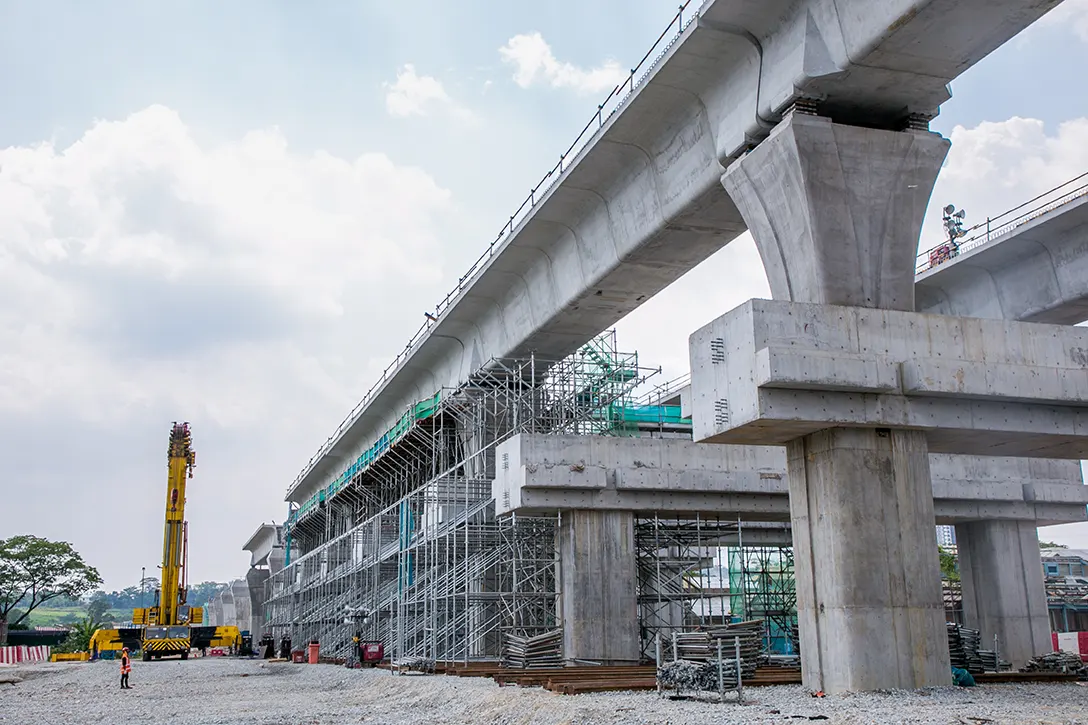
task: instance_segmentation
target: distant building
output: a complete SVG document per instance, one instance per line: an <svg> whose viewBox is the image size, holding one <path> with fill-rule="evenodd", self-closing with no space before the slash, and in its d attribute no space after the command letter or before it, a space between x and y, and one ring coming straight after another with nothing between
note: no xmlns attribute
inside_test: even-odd
<svg viewBox="0 0 1088 725"><path fill-rule="evenodd" d="M1088 631L1088 550L1057 548L1049 548L1041 550L1041 559L1044 572L1049 612L1052 630L1056 632L1065 632Z"/></svg>
<svg viewBox="0 0 1088 725"><path fill-rule="evenodd" d="M945 525L936 526L936 535L938 544L943 547L948 548L954 547L956 545L955 526Z"/></svg>

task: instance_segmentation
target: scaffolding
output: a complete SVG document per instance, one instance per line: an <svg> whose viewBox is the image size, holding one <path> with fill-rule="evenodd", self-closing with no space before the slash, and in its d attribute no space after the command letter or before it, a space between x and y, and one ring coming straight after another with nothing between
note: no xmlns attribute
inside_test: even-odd
<svg viewBox="0 0 1088 725"><path fill-rule="evenodd" d="M516 433L691 437L691 420L682 416L676 391L687 383L682 378L638 394L659 370L639 367L637 353L619 352L614 332L607 332L559 362L536 357L490 360L457 388L447 388L405 410L395 424L304 502L293 507L284 528L287 562L266 584L265 631L297 646L316 639L327 656L350 658L353 637L382 641L394 663L424 668L437 661L498 660L507 636L532 637L558 628L558 556L556 535L561 515L496 517L491 485L496 473L495 446ZM785 593L786 566L771 571L771 549L744 549L741 522L697 515L679 518L641 517L635 519L639 617L643 657L652 658L658 637L734 622L738 614L768 618L777 638L795 604ZM738 550L744 562L764 561L763 576L746 564L743 595L738 599L731 565Z"/></svg>
<svg viewBox="0 0 1088 725"><path fill-rule="evenodd" d="M394 662L424 662L498 659L505 635L532 636L557 627L557 516L496 518L491 492L496 445L516 433L621 434L638 424L653 425L651 412L634 406L633 391L659 370L639 368L637 354L618 352L614 331L596 338L563 361L544 360L533 355L517 359L492 359L458 388L446 389L411 407L387 433L346 466L338 476L291 512L285 528L289 562L267 582L266 624L273 636L299 643L318 640L329 656L349 657L353 635L384 642Z"/></svg>
<svg viewBox="0 0 1088 725"><path fill-rule="evenodd" d="M764 621L764 650L769 653L796 654L798 650L796 632L798 624L793 549L788 546L739 546L729 548L728 558L730 601L733 612L743 619L758 619Z"/></svg>

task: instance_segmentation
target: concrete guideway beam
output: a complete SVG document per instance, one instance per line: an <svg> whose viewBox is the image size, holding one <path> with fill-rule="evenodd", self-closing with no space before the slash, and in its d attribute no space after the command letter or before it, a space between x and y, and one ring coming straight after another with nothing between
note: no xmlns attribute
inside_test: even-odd
<svg viewBox="0 0 1088 725"><path fill-rule="evenodd" d="M492 487L497 514L538 515L566 509L634 511L648 516L654 512L669 516L699 515L741 519L746 522L787 522L790 518L788 477L785 450L777 446L708 446L678 439L666 440L611 437L518 434L496 448L497 475ZM1081 468L1077 461L929 454L936 523L948 524L995 519L1027 521L1036 526L1087 520L1088 486L1083 485Z"/></svg>
<svg viewBox="0 0 1088 725"><path fill-rule="evenodd" d="M1076 324L1088 319L1088 193L1021 225L1010 232L922 273L916 282L916 309L920 312L1059 324Z"/></svg>

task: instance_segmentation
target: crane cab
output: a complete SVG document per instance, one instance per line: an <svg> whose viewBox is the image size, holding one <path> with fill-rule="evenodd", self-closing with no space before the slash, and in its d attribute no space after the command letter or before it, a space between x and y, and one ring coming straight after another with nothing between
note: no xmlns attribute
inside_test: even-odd
<svg viewBox="0 0 1088 725"><path fill-rule="evenodd" d="M187 659L191 648L190 631L188 625L176 625L174 626L150 626L145 628L142 644L143 660L148 662L153 658L157 659L165 656L180 655L182 660Z"/></svg>

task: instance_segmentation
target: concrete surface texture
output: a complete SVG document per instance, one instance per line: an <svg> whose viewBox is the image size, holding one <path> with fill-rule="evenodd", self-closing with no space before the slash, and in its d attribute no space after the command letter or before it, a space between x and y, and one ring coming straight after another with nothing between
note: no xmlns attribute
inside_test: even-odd
<svg viewBox="0 0 1088 725"><path fill-rule="evenodd" d="M917 241L932 189L950 144L938 134L923 131L901 132L846 126L821 117L793 113L739 163L731 164L721 180L747 220L763 261L773 298L779 300L914 311L914 275L902 272L915 266Z"/></svg>
<svg viewBox="0 0 1088 725"><path fill-rule="evenodd" d="M846 123L899 128L911 114L931 115L948 96L947 83L1047 12L1056 3L1031 0L962 0L954 4L924 0L776 0L760 3L707 0L618 108L535 197L532 205L499 240L480 269L462 281L449 304L396 371L308 465L286 498L302 502L394 424L408 407L447 385L455 386L492 357L518 356L534 350L543 359L560 359L640 305L744 231L747 224L718 181L728 164L766 136L796 99L817 99L821 112Z"/></svg>
<svg viewBox="0 0 1088 725"><path fill-rule="evenodd" d="M1000 656L1012 663L1014 667L1022 667L1030 657L1052 649L1051 630L1044 584L1037 530L1029 523L1012 521L979 521L956 525L956 531L965 620L980 630L983 648L990 648L996 634Z"/></svg>
<svg viewBox="0 0 1088 725"><path fill-rule="evenodd" d="M799 631L804 684L814 689L836 692L932 686L946 682L950 668L940 581L934 572L940 570L934 538L933 500L930 491L928 454L924 435L917 431L832 429L792 441L787 445L789 471Z"/></svg>
<svg viewBox="0 0 1088 725"><path fill-rule="evenodd" d="M788 477L784 447L707 445L687 441L594 436L518 434L496 447L496 477L492 485L497 514L537 515L567 509L616 510L673 515L699 514L741 519L747 522L789 522ZM1020 520L1046 525L1087 520L1088 493L1078 461L929 454L932 492L937 523L950 524L988 519Z"/></svg>
<svg viewBox="0 0 1088 725"><path fill-rule="evenodd" d="M636 598L637 580L633 520L632 512L593 511L574 510L563 512L559 532L560 577L560 610L564 633L563 648L564 658L570 663L637 664L640 657L640 639Z"/></svg>
<svg viewBox="0 0 1088 725"><path fill-rule="evenodd" d="M1088 458L1088 328L1072 327L762 300L751 300L691 336L694 439L716 442L778 444L832 425L906 427L929 431L930 449L939 452L1079 459Z"/></svg>
<svg viewBox="0 0 1088 725"><path fill-rule="evenodd" d="M917 310L921 312L1062 324L1076 324L1088 319L1088 196L1082 196L1019 226L988 243L966 252L919 275L916 287Z"/></svg>

